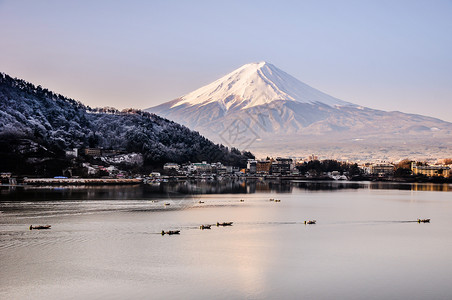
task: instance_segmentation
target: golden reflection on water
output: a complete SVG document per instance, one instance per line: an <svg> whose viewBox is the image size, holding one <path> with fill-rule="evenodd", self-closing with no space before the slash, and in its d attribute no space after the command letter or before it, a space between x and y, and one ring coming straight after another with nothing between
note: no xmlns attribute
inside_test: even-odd
<svg viewBox="0 0 452 300"><path fill-rule="evenodd" d="M263 280L262 275L269 271L268 270L264 257L262 248L257 247L258 242L246 234L239 237L236 237L234 250L230 257L234 260L233 264L236 271L237 279L237 283L240 285L243 295L258 295L260 291L264 289L264 284L265 280Z"/></svg>
<svg viewBox="0 0 452 300"><path fill-rule="evenodd" d="M452 189L450 185L448 184L440 184L422 183L416 183L412 184L412 190L415 191L452 191Z"/></svg>
<svg viewBox="0 0 452 300"><path fill-rule="evenodd" d="M398 190L424 191L434 191L445 192L452 191L452 184L422 183L403 183L381 182L370 182L369 185L369 189L376 189L389 190L393 189ZM366 188L362 186L361 188Z"/></svg>

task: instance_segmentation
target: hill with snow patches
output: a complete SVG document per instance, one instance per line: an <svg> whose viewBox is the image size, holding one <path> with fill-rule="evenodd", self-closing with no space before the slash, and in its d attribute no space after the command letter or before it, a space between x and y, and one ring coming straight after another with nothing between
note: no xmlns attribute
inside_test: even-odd
<svg viewBox="0 0 452 300"><path fill-rule="evenodd" d="M311 154L318 154L331 158L354 159L394 159L406 157L419 158L452 156L452 123L429 117L399 112L388 112L365 107L338 99L309 86L271 64L264 62L247 64L211 83L179 98L148 109L151 112L187 126L213 140L227 145L249 149L259 155L281 155L304 156Z"/></svg>
<svg viewBox="0 0 452 300"><path fill-rule="evenodd" d="M214 162L220 161L228 165L245 166L247 158L240 151L215 144L199 134L185 127L151 113L132 109L121 111L111 108L93 109L81 103L19 79L18 80L0 72L0 172L11 172L34 175L38 174L54 176L52 169L61 174L61 169L71 164L65 157L65 151L74 148L96 148L113 149L127 153L142 153L144 167L160 167L167 162L209 161Z"/></svg>

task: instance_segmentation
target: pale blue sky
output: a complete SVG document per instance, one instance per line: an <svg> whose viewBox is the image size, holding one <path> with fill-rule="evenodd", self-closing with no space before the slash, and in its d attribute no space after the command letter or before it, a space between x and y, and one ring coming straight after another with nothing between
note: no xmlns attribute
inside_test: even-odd
<svg viewBox="0 0 452 300"><path fill-rule="evenodd" d="M340 99L373 108L423 114L452 121L452 0L426 1L189 1L122 1L0 0L0 71L41 85L92 106L105 106L145 108L171 100L212 81L246 63L258 61L267 61L312 86Z"/></svg>

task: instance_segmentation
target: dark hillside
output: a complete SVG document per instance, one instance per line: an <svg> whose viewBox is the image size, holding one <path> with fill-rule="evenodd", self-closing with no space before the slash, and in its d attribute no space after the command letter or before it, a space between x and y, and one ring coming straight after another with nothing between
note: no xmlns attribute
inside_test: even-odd
<svg viewBox="0 0 452 300"><path fill-rule="evenodd" d="M219 161L227 165L243 166L248 158L239 151L215 144L199 134L183 126L148 112L132 109L120 111L113 108L93 109L81 103L19 79L0 73L0 171L11 171L23 174L32 173L54 173L48 170L60 169L69 163L65 157L65 150L76 148L102 148L141 153L144 159L144 167L159 167L168 162L193 162L205 160L211 162Z"/></svg>

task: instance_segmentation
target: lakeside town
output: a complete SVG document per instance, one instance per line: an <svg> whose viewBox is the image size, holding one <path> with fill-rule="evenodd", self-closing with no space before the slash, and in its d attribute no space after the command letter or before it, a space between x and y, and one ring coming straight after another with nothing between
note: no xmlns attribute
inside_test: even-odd
<svg viewBox="0 0 452 300"><path fill-rule="evenodd" d="M451 171L452 159L440 159L433 161L423 162L406 159L395 162L389 162L383 161L359 163L320 158L314 154L305 158L287 157L282 157L259 159L248 159L245 167L225 165L220 162L211 162L205 161L181 163L169 162L164 164L162 168L154 168L151 172L145 173L137 171L143 159L140 153L127 153L123 151L107 150L96 148L87 148L85 149L73 149L66 151L66 157L72 159L73 167L63 169L60 173L50 177L35 176L27 174L15 174L11 172L2 172L0 176L2 185L45 185L59 184L63 185L78 184L88 185L103 184L125 184L156 183L172 181L194 179L219 181L227 179L240 179L320 180L385 181L412 182L432 182L447 183L452 182Z"/></svg>

